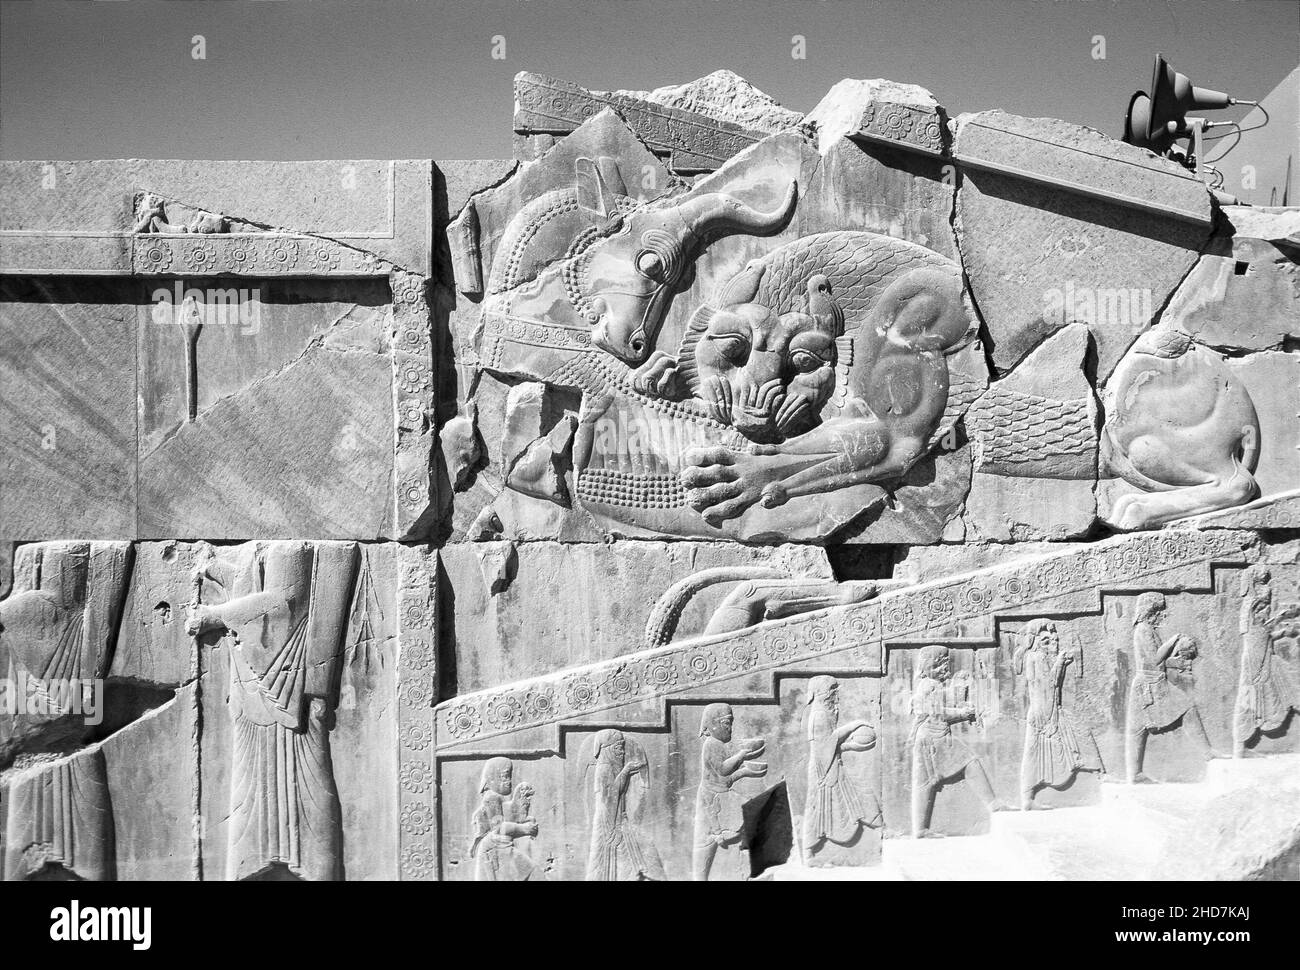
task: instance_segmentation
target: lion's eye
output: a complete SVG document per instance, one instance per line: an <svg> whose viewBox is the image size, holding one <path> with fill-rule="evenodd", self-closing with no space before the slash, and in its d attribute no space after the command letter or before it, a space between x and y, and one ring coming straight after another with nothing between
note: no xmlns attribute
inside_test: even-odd
<svg viewBox="0 0 1300 970"><path fill-rule="evenodd" d="M643 250L637 255L635 264L638 272L645 277L658 281L662 280L663 274L663 260L658 254L650 250Z"/></svg>
<svg viewBox="0 0 1300 970"><path fill-rule="evenodd" d="M806 350L796 350L791 356L790 360L795 370L801 373L810 373L827 363L822 358Z"/></svg>
<svg viewBox="0 0 1300 970"><path fill-rule="evenodd" d="M719 352L726 358L730 360L738 360L744 357L748 350L748 341L737 335L721 334L723 335L711 335L711 339L715 344Z"/></svg>

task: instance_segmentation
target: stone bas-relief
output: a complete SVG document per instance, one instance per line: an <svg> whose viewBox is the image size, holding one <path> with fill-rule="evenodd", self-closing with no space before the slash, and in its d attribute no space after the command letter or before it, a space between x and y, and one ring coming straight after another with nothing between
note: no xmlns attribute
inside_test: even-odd
<svg viewBox="0 0 1300 970"><path fill-rule="evenodd" d="M1134 674L1129 690L1127 718L1126 761L1129 783L1150 781L1142 771L1148 737L1153 733L1184 727L1199 746L1207 760L1218 756L1213 749L1200 712L1192 695L1183 687L1170 680L1171 671L1189 678L1198 652L1196 641L1183 633L1162 639L1161 622L1166 610L1166 601L1161 593L1149 592L1141 595L1134 606L1133 654Z"/></svg>
<svg viewBox="0 0 1300 970"><path fill-rule="evenodd" d="M729 72L651 91L598 91L529 73L516 79L515 159L456 161L55 163L60 192L33 192L35 163L6 163L0 255L0 447L6 456L0 516L0 869L6 878L558 881L734 881L814 876L831 867L875 878L952 878L987 858L1025 879L1287 871L1281 808L1234 825L1246 802L1273 806L1300 751L1300 458L1297 210L1224 205L1182 167L1074 124L989 111L953 116L921 88L877 79L840 81L809 113L782 107ZM102 680L103 718L93 725L59 683ZM1161 839L1202 853L1174 863L1158 854ZM1207 833L1232 824L1231 847Z"/></svg>
<svg viewBox="0 0 1300 970"><path fill-rule="evenodd" d="M868 751L876 742L876 733L867 721L858 719L839 724L839 684L834 677L820 676L810 681L808 704L808 781L803 812L802 845L805 861L811 865L826 864L823 859L833 847L855 845L864 835L864 830L878 829L884 823L876 793L870 789L859 790L856 781L847 775L843 762L844 751ZM877 841L858 856L861 861L869 861L879 848Z"/></svg>
<svg viewBox="0 0 1300 970"><path fill-rule="evenodd" d="M743 799L733 787L740 778L764 778L767 772L767 764L753 759L762 755L766 745L762 738L733 739L734 714L729 704L707 705L701 716L700 779L696 802L694 854L692 876L697 881L708 881L719 853L734 849L737 859L731 864L743 872L748 872L750 839L744 823Z"/></svg>
<svg viewBox="0 0 1300 970"><path fill-rule="evenodd" d="M912 731L912 831L915 838L932 837L933 802L940 787L964 781L990 812L1005 811L1008 806L995 794L984 762L963 742L953 735L953 723L976 720L978 712L974 704L955 702L951 696L951 670L948 647L938 645L923 647L918 659L918 672L912 703L914 721Z"/></svg>
<svg viewBox="0 0 1300 970"><path fill-rule="evenodd" d="M329 742L332 684L343 650L347 606L352 592L358 552L354 544L284 544L253 552L245 562L223 562L207 548L200 551L195 573L195 596L185 628L190 636L218 635L225 639L230 663L228 708L234 742L230 757L231 789L226 879L263 878L280 871L308 881L335 879L339 865L340 811Z"/></svg>
<svg viewBox="0 0 1300 970"><path fill-rule="evenodd" d="M104 755L92 737L105 697L92 695L110 667L132 553L127 543L40 543L21 547L15 562L13 589L0 604L0 659L5 669L9 709L0 713L0 764L9 769L1 782L5 799L3 878L109 880L116 876L113 816Z"/></svg>
<svg viewBox="0 0 1300 970"><path fill-rule="evenodd" d="M1242 575L1240 632L1242 640L1240 679L1234 712L1233 729L1234 752L1240 758L1260 734L1276 732L1285 727L1292 713L1300 709L1300 694L1297 690L1294 674L1278 651L1278 641L1300 638L1300 604L1275 605L1270 570L1259 565L1248 568Z"/></svg>
<svg viewBox="0 0 1300 970"><path fill-rule="evenodd" d="M1025 641L1014 654L1015 672L1024 677L1028 697L1025 738L1020 781L1021 808L1026 811L1034 808L1034 796L1042 787L1060 788L1070 784L1079 771L1104 771L1094 736L1085 728L1076 727L1068 713L1063 710L1063 685L1068 669L1080 674L1082 651L1076 647L1062 649L1056 624L1050 620L1033 620L1021 631Z"/></svg>
<svg viewBox="0 0 1300 970"><path fill-rule="evenodd" d="M667 877L652 838L643 833L642 822L644 792L649 786L649 766L644 752L638 743L615 729L600 731L589 740L588 753L582 758L586 766L588 805L590 816L591 838L586 873L587 881L661 881Z"/></svg>
<svg viewBox="0 0 1300 970"><path fill-rule="evenodd" d="M397 690L400 652L413 656L421 639L400 625L395 596L405 573L437 574L419 552L392 544L277 541L224 545L173 543L39 543L18 546L14 591L0 603L6 712L18 701L10 689L23 690L22 709L3 720L3 850L7 878L333 879L397 876L397 772L372 752L397 748L399 731L390 699ZM432 676L436 657L427 649L417 672ZM433 691L413 680L404 687L428 700ZM431 819L411 833L427 841Z"/></svg>
<svg viewBox="0 0 1300 970"><path fill-rule="evenodd" d="M494 758L485 763L480 785L482 801L474 816L473 823L476 831L470 852L475 861L475 880L480 881L525 881L541 877L529 851L531 841L538 833L538 824L531 814L532 786L513 781L513 765L508 758Z"/></svg>

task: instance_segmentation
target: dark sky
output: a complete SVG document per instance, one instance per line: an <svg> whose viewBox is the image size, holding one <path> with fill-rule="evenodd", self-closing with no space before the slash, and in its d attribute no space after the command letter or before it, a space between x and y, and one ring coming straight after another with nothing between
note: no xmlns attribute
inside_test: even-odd
<svg viewBox="0 0 1300 970"><path fill-rule="evenodd" d="M219 0L9 1L0 3L0 157L7 159L142 157L299 159L311 158L498 157L510 155L511 78L519 69L554 74L597 88L644 88L685 81L724 66L742 74L790 108L807 111L841 77L885 77L927 86L952 113L991 107L1078 121L1116 135L1131 91L1147 85L1152 57L1159 49L1196 81L1246 98L1263 96L1295 68L1300 56L1300 3L1288 0L553 0L396 0L343 3L330 0ZM806 36L807 59L791 59L791 36ZM493 35L505 35L507 59L491 58ZM191 58L191 38L205 37L207 60ZM1106 59L1092 58L1094 35L1105 36Z"/></svg>

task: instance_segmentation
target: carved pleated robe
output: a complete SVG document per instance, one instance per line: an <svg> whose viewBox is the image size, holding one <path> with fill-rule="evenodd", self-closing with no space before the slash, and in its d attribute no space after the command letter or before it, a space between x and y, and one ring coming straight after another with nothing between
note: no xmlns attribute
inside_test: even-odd
<svg viewBox="0 0 1300 970"><path fill-rule="evenodd" d="M1300 696L1290 675L1277 655L1274 643L1275 634L1268 623L1249 617L1243 623L1243 648L1238 691L1234 708L1234 740L1240 744L1248 743L1258 732L1275 730L1285 722L1292 708L1300 704Z"/></svg>
<svg viewBox="0 0 1300 970"><path fill-rule="evenodd" d="M591 768L592 830L586 873L586 881L664 881L666 877L661 859L652 839L643 832L639 823L641 790L648 786L644 752L629 740L627 757L640 762L641 767L634 772L623 771L625 762L597 754L597 759Z"/></svg>
<svg viewBox="0 0 1300 970"><path fill-rule="evenodd" d="M230 601L219 608L228 629L235 635L230 648L230 711L233 739L226 877L234 881L260 875L277 864L303 880L331 880L339 877L341 812L333 774L329 742L329 677L340 650L350 578L349 557L356 551L326 545L271 543L258 574L263 589Z"/></svg>
<svg viewBox="0 0 1300 970"><path fill-rule="evenodd" d="M41 713L21 713L13 727L38 739L45 728L59 722L64 745L84 712L78 705L95 680L104 677L110 663L130 560L129 542L45 542L20 547L16 561L13 593L0 604L0 670L14 686L22 685L24 704L39 696ZM114 826L104 756L96 746L16 774L6 785L4 879L61 876L93 881L115 878Z"/></svg>
<svg viewBox="0 0 1300 970"><path fill-rule="evenodd" d="M1079 770L1096 771L1102 767L1099 751L1091 732L1075 726L1061 708L1062 690L1065 662L1061 655L1050 659L1031 649L1024 657L1024 674L1029 684L1030 699L1026 719L1025 749L1022 758L1022 787L1041 785L1064 787Z"/></svg>
<svg viewBox="0 0 1300 970"><path fill-rule="evenodd" d="M815 703L809 716L808 786L803 819L803 837L805 851L812 851L826 840L843 845L852 842L862 828L879 826L882 821L881 808L873 791L858 789L844 769L836 720L825 708Z"/></svg>
<svg viewBox="0 0 1300 970"><path fill-rule="evenodd" d="M5 879L18 880L41 876L50 865L68 876L90 881L114 879L114 829L103 753L96 748L29 772L13 781L9 789L6 834Z"/></svg>

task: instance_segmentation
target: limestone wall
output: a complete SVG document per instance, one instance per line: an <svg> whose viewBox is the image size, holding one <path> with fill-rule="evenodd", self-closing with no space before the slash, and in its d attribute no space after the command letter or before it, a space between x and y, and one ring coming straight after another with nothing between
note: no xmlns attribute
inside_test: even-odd
<svg viewBox="0 0 1300 970"><path fill-rule="evenodd" d="M842 81L807 115L784 109L731 74L652 92L598 92L524 73L516 79L515 160L0 162L0 686L0 869L8 879L747 879L779 866L879 866L891 840L986 833L995 812L1098 805L1108 784L1199 782L1210 759L1299 752L1300 660L1300 213L1225 204L1179 164L1072 124L991 111L950 117L924 89L885 81Z"/></svg>

